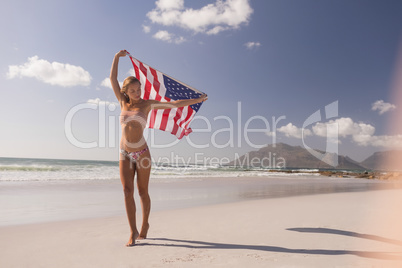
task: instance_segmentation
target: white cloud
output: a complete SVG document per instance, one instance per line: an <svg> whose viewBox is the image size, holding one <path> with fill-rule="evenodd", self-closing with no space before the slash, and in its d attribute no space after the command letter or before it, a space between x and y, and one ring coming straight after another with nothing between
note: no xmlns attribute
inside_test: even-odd
<svg viewBox="0 0 402 268"><path fill-rule="evenodd" d="M215 35L222 31L227 30L225 29L229 29L227 27L217 26L215 26L215 27L207 31L206 30L206 34L211 35Z"/></svg>
<svg viewBox="0 0 402 268"><path fill-rule="evenodd" d="M185 38L180 36L181 37L176 37L175 35L163 30L162 30L160 31L159 31L153 35L154 38L160 40L170 43L175 42L173 43L179 44L185 42L186 40Z"/></svg>
<svg viewBox="0 0 402 268"><path fill-rule="evenodd" d="M353 142L360 146L365 146L384 147L389 148L402 147L402 135L382 135L378 136L374 135L375 131L375 127L369 124L361 123L363 122L356 123L350 118L340 118L335 120L331 120L327 123L318 123L313 126L313 131L315 135L325 137L331 137L335 137L336 133L331 133L327 136L326 129L326 124L338 124L338 133L339 137L351 137Z"/></svg>
<svg viewBox="0 0 402 268"><path fill-rule="evenodd" d="M402 135L384 135L378 136L374 135L375 131L375 127L369 124L358 122L360 123L355 122L350 118L339 118L335 120L329 120L328 122L324 123L319 122L312 126L312 131L305 129L302 135L302 128L297 127L291 123L289 123L285 126L277 128L277 132L284 133L286 137L300 138L313 135L320 137L324 137L328 139L332 139L333 142L341 143L340 138L346 138L350 137L353 142L360 146L369 146L391 148L402 148ZM266 135L271 136L277 136L276 132L267 132Z"/></svg>
<svg viewBox="0 0 402 268"><path fill-rule="evenodd" d="M133 68L129 69L130 70L126 73L130 76L135 76L135 73L134 68Z"/></svg>
<svg viewBox="0 0 402 268"><path fill-rule="evenodd" d="M105 78L103 81L102 79L101 86L105 87L112 88L112 86L109 78Z"/></svg>
<svg viewBox="0 0 402 268"><path fill-rule="evenodd" d="M328 135L327 130L327 124L338 124L338 131L337 135L343 137L350 136L367 135L371 135L375 132L375 128L369 124L352 122L354 121L350 118L340 118L335 120L331 120L326 123L316 123L312 128L315 135L325 137ZM333 136L337 133L332 133L331 136Z"/></svg>
<svg viewBox="0 0 402 268"><path fill-rule="evenodd" d="M27 62L21 65L10 65L7 75L9 79L26 77L35 78L38 80L51 85L56 85L65 87L78 86L89 86L92 78L89 73L90 72L84 70L82 67L73 65L60 63L56 62L51 62L41 59L37 56L29 57Z"/></svg>
<svg viewBox="0 0 402 268"><path fill-rule="evenodd" d="M389 111L396 109L396 106L390 103L386 103L382 100L378 100L372 104L372 110L374 111L378 110L380 115L381 115Z"/></svg>
<svg viewBox="0 0 402 268"><path fill-rule="evenodd" d="M248 42L243 45L245 45L247 49L251 50L257 48L261 46L261 43L259 42Z"/></svg>
<svg viewBox="0 0 402 268"><path fill-rule="evenodd" d="M174 43L179 44L184 42L187 40L183 37L181 36L176 38L175 37Z"/></svg>
<svg viewBox="0 0 402 268"><path fill-rule="evenodd" d="M114 105L119 106L119 103L115 102L103 101L98 98L94 99L90 99L86 101L88 102L86 103L98 105L100 104L107 105Z"/></svg>
<svg viewBox="0 0 402 268"><path fill-rule="evenodd" d="M206 5L199 9L185 8L184 5L184 0L158 0L156 3L156 7L152 11L148 12L147 16L153 23L157 23L166 26L177 26L182 28L191 30L194 32L199 33L216 34L224 30L239 28L241 24L247 24L253 11L248 0L217 0L215 3Z"/></svg>
<svg viewBox="0 0 402 268"><path fill-rule="evenodd" d="M145 33L149 33L151 31L151 27L146 25L142 25L143 30Z"/></svg>
<svg viewBox="0 0 402 268"><path fill-rule="evenodd" d="M158 0L160 1L156 1L155 5L156 3L157 8L164 11L165 10L178 9L182 9L184 6L184 0Z"/></svg>
<svg viewBox="0 0 402 268"><path fill-rule="evenodd" d="M289 123L285 126L283 126L279 128L277 128L277 132L278 131L285 134L286 137L302 138L303 134L306 138L306 136L311 136L312 134L312 133L309 129L305 129L303 133L302 131L302 128L299 128L292 124L293 123Z"/></svg>
<svg viewBox="0 0 402 268"><path fill-rule="evenodd" d="M101 86L106 87L112 89L112 84L111 86L110 78L105 78L103 81L102 79ZM119 82L120 87L124 86L123 85L123 82Z"/></svg>
<svg viewBox="0 0 402 268"><path fill-rule="evenodd" d="M375 131L375 127L371 125L363 123L358 123L354 122L351 118L340 118L335 120L331 120L326 123L316 123L312 128L315 135L323 137L329 137L334 138L351 136L354 142L355 142L359 145L366 145L370 142L371 138ZM337 128L331 127L327 128L327 125L333 125L336 124ZM330 131L328 134L328 129Z"/></svg>
<svg viewBox="0 0 402 268"><path fill-rule="evenodd" d="M173 37L173 35L166 31L161 31L163 30L159 31L152 36L156 39L158 39L164 41L171 42Z"/></svg>
<svg viewBox="0 0 402 268"><path fill-rule="evenodd" d="M402 135L395 135L393 136L383 135L381 136L373 136L370 141L370 144L373 146L379 147L394 148L402 148Z"/></svg>

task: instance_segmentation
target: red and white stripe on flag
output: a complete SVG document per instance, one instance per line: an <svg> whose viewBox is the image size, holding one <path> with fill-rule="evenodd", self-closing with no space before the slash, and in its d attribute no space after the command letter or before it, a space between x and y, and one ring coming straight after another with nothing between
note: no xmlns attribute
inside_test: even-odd
<svg viewBox="0 0 402 268"><path fill-rule="evenodd" d="M173 100L195 98L199 97L202 93L191 88L181 82L170 77L134 58L127 52L133 65L136 78L140 80L143 88L141 97L146 100L151 99L163 102L169 102ZM186 135L190 134L192 131L189 125L202 103L178 108L153 110L149 114L147 122L147 127L169 132L174 135L179 139Z"/></svg>

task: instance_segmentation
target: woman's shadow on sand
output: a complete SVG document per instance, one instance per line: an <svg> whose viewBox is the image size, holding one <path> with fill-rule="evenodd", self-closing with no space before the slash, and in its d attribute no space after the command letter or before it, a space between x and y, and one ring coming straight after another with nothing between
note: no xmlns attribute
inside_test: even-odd
<svg viewBox="0 0 402 268"><path fill-rule="evenodd" d="M369 251L347 250L310 249L295 249L282 247L263 245L255 245L233 244L209 242L192 240L188 240L165 238L148 238L135 245L138 246L144 246L148 245L152 246L175 247L180 248L203 249L232 249L251 250L282 253L299 254L322 255L353 255L365 258L369 258L387 260L402 260L402 252L379 252ZM402 246L402 242L397 240L382 237L374 235L363 234L347 231L324 228L290 228L285 230L310 233L318 233L342 235L367 239L394 244L397 245Z"/></svg>
<svg viewBox="0 0 402 268"><path fill-rule="evenodd" d="M379 236L367 234L362 234L354 232L341 230L326 228L289 228L285 230L287 230L300 232L307 233L320 233L331 234L348 236L366 239L382 242L388 243L396 245L402 246L402 242L398 240L386 238Z"/></svg>

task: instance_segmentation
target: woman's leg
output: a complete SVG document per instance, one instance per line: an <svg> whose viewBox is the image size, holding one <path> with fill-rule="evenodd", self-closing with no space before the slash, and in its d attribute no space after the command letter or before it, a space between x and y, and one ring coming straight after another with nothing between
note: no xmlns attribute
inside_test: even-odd
<svg viewBox="0 0 402 268"><path fill-rule="evenodd" d="M151 206L151 202L148 190L149 188L149 182L152 162L149 150L142 154L137 161L136 167L137 177L137 185L142 207L143 220L141 230L138 239L144 239L147 237L147 233L149 228L149 218Z"/></svg>
<svg viewBox="0 0 402 268"><path fill-rule="evenodd" d="M122 156L119 162L120 170L120 176L123 187L125 204L127 215L131 233L129 240L126 246L131 246L135 245L135 241L139 234L136 225L136 208L134 198L134 184L135 166L126 156Z"/></svg>

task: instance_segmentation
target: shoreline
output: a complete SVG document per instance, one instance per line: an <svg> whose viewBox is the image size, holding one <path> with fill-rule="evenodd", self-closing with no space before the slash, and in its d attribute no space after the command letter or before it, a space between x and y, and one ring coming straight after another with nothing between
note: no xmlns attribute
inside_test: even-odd
<svg viewBox="0 0 402 268"><path fill-rule="evenodd" d="M400 228L402 220L394 211L399 208L402 200L402 189L376 191L322 194L254 200L151 212L149 238L130 248L124 247L129 231L126 216L121 216L42 223L17 226L0 227L0 249L2 253L0 267L26 267L30 266L53 267L134 267L138 266L157 267L175 267L179 266L194 267L220 267L224 266L239 267L249 266L254 267L330 267L378 267L400 267L402 263L402 232Z"/></svg>

